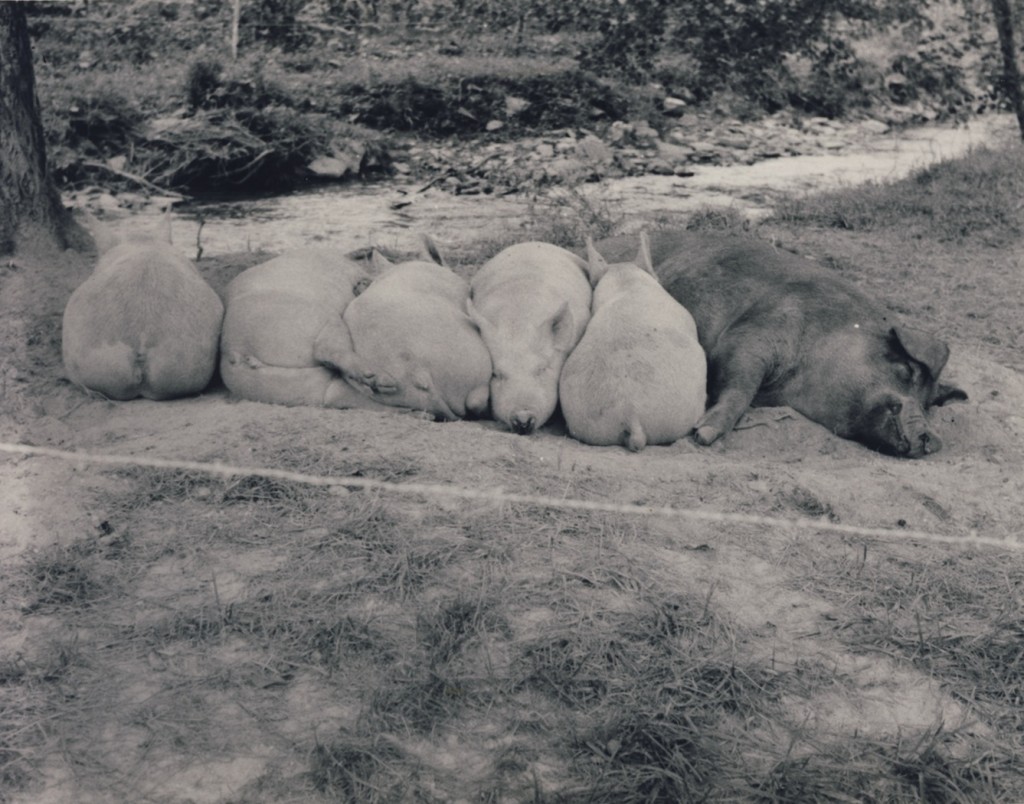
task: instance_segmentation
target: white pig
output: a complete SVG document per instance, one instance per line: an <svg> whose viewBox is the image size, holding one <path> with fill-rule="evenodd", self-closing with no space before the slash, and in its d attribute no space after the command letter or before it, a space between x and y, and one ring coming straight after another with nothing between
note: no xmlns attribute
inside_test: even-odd
<svg viewBox="0 0 1024 804"><path fill-rule="evenodd" d="M243 271L231 281L226 290L226 310L221 338L220 374L227 388L244 399L279 404L342 408L377 408L379 404L345 379L382 390L386 381L363 370L356 359L342 315L356 293L370 281L359 265L330 248L316 247L292 251Z"/></svg>
<svg viewBox="0 0 1024 804"><path fill-rule="evenodd" d="M490 387L492 416L518 434L530 434L545 423L555 410L558 397L558 382L563 363L582 335L589 319L592 292L584 260L562 248L542 242L527 242L507 247L485 263L472 278L469 314L476 323L490 352L494 367Z"/></svg>
<svg viewBox="0 0 1024 804"><path fill-rule="evenodd" d="M607 264L588 239L588 256L592 275L599 280L594 291L593 312L588 328L563 367L559 387L562 410L571 436L592 445L622 444L634 452L650 444L671 443L689 434L704 412L706 397L706 358L697 338L696 324L690 313L667 293L654 276L646 233L641 234L640 251L634 263Z"/></svg>
<svg viewBox="0 0 1024 804"><path fill-rule="evenodd" d="M62 357L69 380L113 399L126 400L135 398L164 399L202 392L210 381L215 369L219 336L224 309L219 297L200 275L194 263L170 244L170 218L166 216L161 237L140 237L119 243L110 235L96 237L101 253L93 273L73 292L64 310L62 332Z"/></svg>
<svg viewBox="0 0 1024 804"><path fill-rule="evenodd" d="M385 394L372 393L373 398L383 404L425 411L445 420L462 418L468 414L481 415L487 411L492 360L477 328L466 313L469 285L445 266L432 242L425 238L423 259L393 265L376 250L372 255L374 266L383 273L346 307L344 316L359 363L376 376L390 378Z"/></svg>

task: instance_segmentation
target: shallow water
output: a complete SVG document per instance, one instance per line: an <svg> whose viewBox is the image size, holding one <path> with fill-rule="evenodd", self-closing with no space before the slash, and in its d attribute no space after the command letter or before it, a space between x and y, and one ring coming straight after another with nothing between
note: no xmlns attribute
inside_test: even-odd
<svg viewBox="0 0 1024 804"><path fill-rule="evenodd" d="M257 249L275 252L316 243L331 243L346 251L373 244L412 249L420 232L428 232L443 245L499 236L524 225L535 213L525 193L500 197L485 195L453 195L435 188L419 191L425 182L323 185L311 189L257 200L194 204L179 209L174 227L174 238L190 256L195 256L199 215L204 218L200 241L206 256ZM988 115L961 126L933 125L892 133L865 137L839 153L782 157L749 165L695 166L693 177L647 175L607 180L582 186L579 192L596 205L602 205L625 218L691 212L708 205L730 206L755 219L767 215L780 194L802 193L873 181L897 179L918 168L963 154L973 147L1012 139L1016 130L1012 115Z"/></svg>

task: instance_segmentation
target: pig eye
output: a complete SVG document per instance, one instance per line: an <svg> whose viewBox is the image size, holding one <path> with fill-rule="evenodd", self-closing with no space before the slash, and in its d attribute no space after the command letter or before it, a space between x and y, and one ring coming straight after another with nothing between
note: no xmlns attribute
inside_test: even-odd
<svg viewBox="0 0 1024 804"><path fill-rule="evenodd" d="M901 381L909 383L913 381L915 373L913 367L906 362L895 363L896 373Z"/></svg>
<svg viewBox="0 0 1024 804"><path fill-rule="evenodd" d="M495 381L500 382L505 380L505 375L498 371L493 371L491 380Z"/></svg>

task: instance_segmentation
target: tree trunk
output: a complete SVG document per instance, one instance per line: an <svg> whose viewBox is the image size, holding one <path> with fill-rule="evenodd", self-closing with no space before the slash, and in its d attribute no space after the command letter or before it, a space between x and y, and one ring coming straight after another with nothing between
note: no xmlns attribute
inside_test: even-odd
<svg viewBox="0 0 1024 804"><path fill-rule="evenodd" d="M31 52L24 9L18 3L0 2L0 254L11 253L27 238L40 238L49 245L65 246L69 217L63 208L55 185L47 170L44 138L35 86Z"/></svg>
<svg viewBox="0 0 1024 804"><path fill-rule="evenodd" d="M1017 117L1022 139L1024 139L1024 90L1022 92L1021 75L1016 53L1012 10L1009 0L990 0L998 33L1003 63L1003 79L1004 91Z"/></svg>

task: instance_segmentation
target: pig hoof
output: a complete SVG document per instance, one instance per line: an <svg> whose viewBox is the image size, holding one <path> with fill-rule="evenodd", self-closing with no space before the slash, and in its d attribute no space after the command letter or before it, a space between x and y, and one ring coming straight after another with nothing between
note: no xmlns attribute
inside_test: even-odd
<svg viewBox="0 0 1024 804"><path fill-rule="evenodd" d="M398 392L399 388L398 384L390 375L386 373L379 375L372 372L366 372L361 376L360 381L365 385L371 389L374 394L390 395Z"/></svg>
<svg viewBox="0 0 1024 804"><path fill-rule="evenodd" d="M699 444L703 446L708 446L721 436L721 432L715 427L704 425L706 426L697 427L694 432L694 440Z"/></svg>

